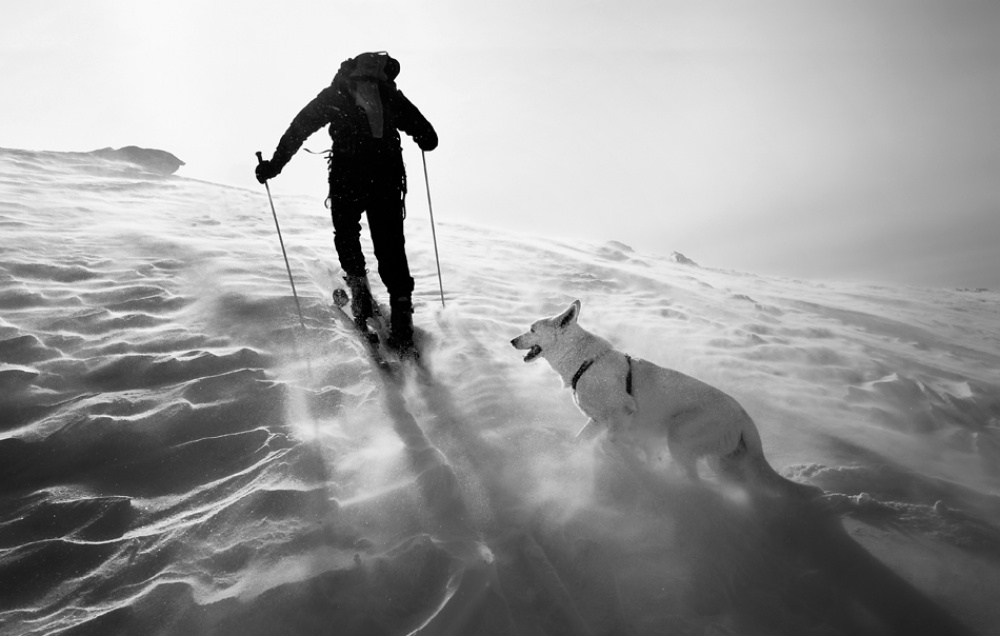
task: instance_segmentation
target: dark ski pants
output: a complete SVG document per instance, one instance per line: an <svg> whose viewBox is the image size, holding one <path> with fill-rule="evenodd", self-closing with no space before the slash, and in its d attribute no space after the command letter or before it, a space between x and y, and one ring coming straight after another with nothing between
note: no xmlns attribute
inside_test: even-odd
<svg viewBox="0 0 1000 636"><path fill-rule="evenodd" d="M399 190L393 187L367 193L363 196L335 193L331 187L330 205L334 232L334 241L341 266L347 275L361 276L366 274L366 265L360 242L361 214L366 213L379 275L391 299L410 298L415 284L410 274L405 248L402 195Z"/></svg>

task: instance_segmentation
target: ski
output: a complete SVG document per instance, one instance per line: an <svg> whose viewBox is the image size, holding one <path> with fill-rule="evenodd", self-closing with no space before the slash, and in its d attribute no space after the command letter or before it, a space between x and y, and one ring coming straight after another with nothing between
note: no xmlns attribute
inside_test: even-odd
<svg viewBox="0 0 1000 636"><path fill-rule="evenodd" d="M333 293L335 315L349 325L363 343L370 358L379 370L388 373L396 380L401 380L403 367L411 363L418 373L428 373L422 362L419 345L430 337L420 329L414 328L414 345L412 349L405 352L390 346L390 309L386 304L373 302L373 316L367 319L364 330L348 312L346 307L350 302L349 294L342 288L336 288Z"/></svg>
<svg viewBox="0 0 1000 636"><path fill-rule="evenodd" d="M366 330L361 328L345 308L350 301L348 293L342 288L338 288L333 291L334 314L338 319L343 321L353 331L364 346L369 358L379 371L391 374L395 372L394 364L384 355L380 343L381 338L378 331Z"/></svg>

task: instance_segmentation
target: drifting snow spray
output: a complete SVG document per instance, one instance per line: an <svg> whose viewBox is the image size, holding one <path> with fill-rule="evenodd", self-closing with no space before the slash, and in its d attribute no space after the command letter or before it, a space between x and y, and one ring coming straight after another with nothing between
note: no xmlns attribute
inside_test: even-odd
<svg viewBox="0 0 1000 636"><path fill-rule="evenodd" d="M300 304L281 232L272 196L266 179L263 183L266 190L270 206L274 220L288 276L301 325L304 333L306 330ZM310 356L305 357L310 382L314 379ZM303 357L299 351L297 339L294 334L292 340L297 360ZM307 416L313 420L313 424L314 434L317 440L319 439L319 425L315 418L311 418L311 414ZM256 155L259 164L264 162L261 151L257 151Z"/></svg>

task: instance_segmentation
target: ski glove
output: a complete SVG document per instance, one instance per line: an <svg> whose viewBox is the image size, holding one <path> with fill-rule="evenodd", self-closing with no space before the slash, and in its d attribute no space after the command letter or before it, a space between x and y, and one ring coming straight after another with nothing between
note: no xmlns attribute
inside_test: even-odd
<svg viewBox="0 0 1000 636"><path fill-rule="evenodd" d="M414 138L419 148L423 151L432 151L438 146L438 139L436 133L432 130L427 133L415 136Z"/></svg>
<svg viewBox="0 0 1000 636"><path fill-rule="evenodd" d="M276 163L272 160L264 160L256 166L255 172L258 182L262 184L280 174L282 167L281 165Z"/></svg>

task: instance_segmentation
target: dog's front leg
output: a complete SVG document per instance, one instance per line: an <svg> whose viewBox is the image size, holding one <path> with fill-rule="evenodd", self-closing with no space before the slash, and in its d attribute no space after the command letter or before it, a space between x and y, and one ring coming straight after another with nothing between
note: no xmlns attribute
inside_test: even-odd
<svg viewBox="0 0 1000 636"><path fill-rule="evenodd" d="M585 442L594 438L600 431L600 424L594 418L590 418L586 424L582 427L575 437L575 441L580 442Z"/></svg>
<svg viewBox="0 0 1000 636"><path fill-rule="evenodd" d="M634 415L638 410L638 406L636 401L632 395L627 395L624 401L623 406L624 411L626 416L630 417Z"/></svg>

